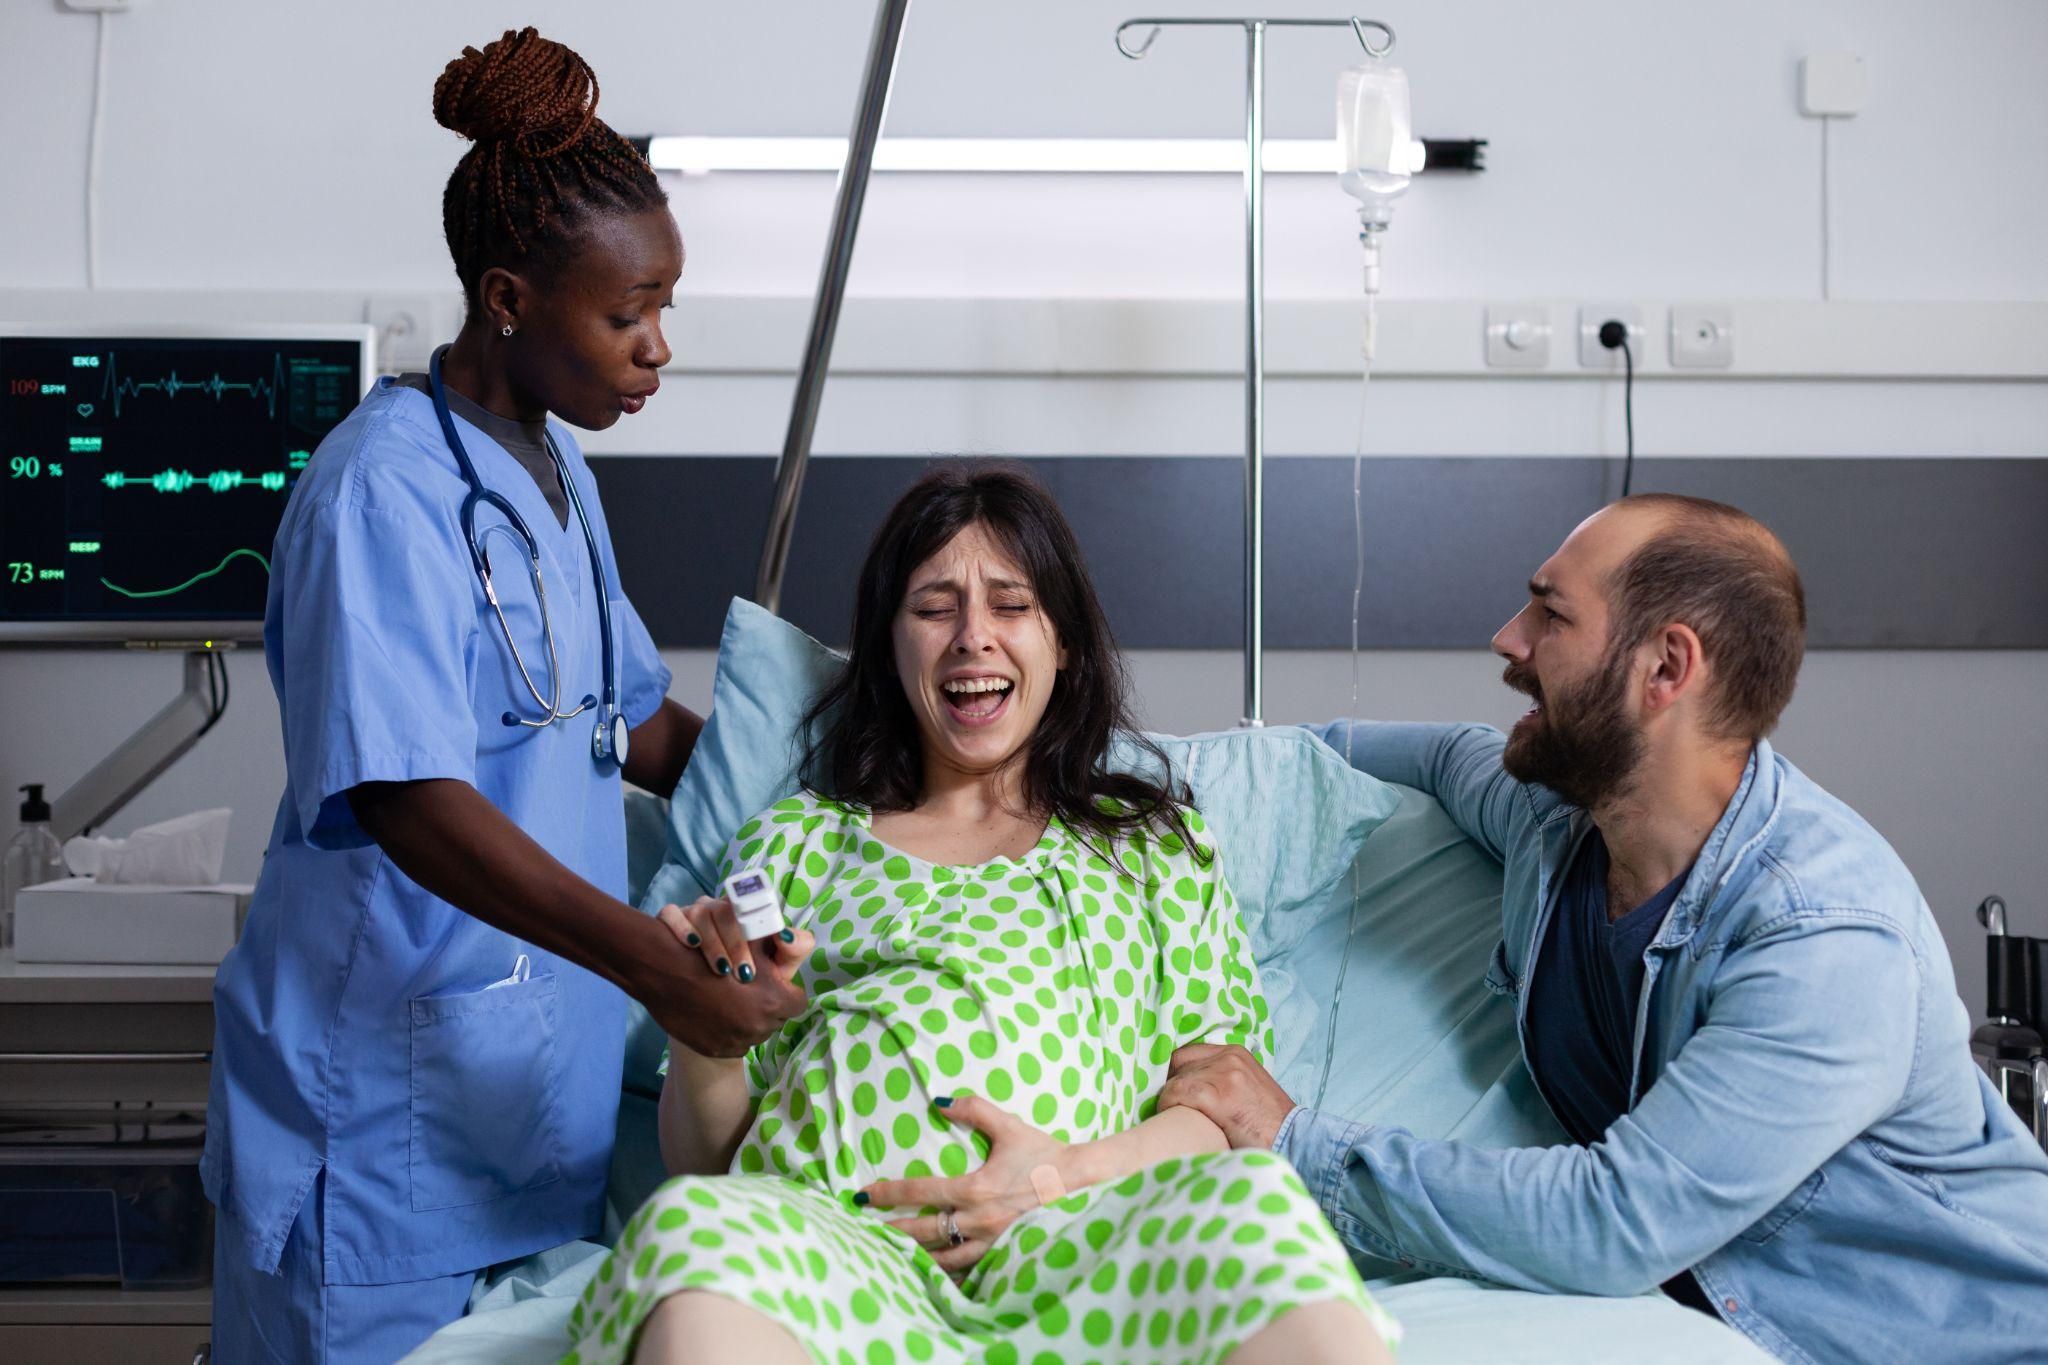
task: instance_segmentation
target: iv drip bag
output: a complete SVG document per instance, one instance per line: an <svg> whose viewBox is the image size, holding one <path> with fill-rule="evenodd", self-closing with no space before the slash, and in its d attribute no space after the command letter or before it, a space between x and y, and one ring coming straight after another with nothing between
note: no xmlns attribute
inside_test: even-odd
<svg viewBox="0 0 2048 1365"><path fill-rule="evenodd" d="M1340 74L1336 102L1337 133L1340 155L1340 188L1361 202L1360 219L1368 227L1384 227L1391 215L1392 202L1407 189L1414 165L1409 86L1405 70L1389 62L1373 59Z"/></svg>

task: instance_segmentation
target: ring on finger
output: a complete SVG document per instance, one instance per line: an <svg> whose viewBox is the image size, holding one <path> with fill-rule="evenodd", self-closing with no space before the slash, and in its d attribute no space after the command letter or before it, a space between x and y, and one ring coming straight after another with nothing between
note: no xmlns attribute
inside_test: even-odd
<svg viewBox="0 0 2048 1365"><path fill-rule="evenodd" d="M958 1226L955 1211L951 1209L944 1209L939 1215L939 1229L949 1247L958 1247L968 1239Z"/></svg>

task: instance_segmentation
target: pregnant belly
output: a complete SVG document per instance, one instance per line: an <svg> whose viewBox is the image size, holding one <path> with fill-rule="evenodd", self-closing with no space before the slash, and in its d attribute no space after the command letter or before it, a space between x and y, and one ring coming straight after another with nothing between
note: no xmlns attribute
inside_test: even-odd
<svg viewBox="0 0 2048 1365"><path fill-rule="evenodd" d="M989 1000L966 987L944 992L919 982L883 998L856 1002L841 991L816 1001L761 1098L756 1118L735 1159L735 1173L788 1175L837 1192L850 1192L877 1179L963 1174L984 1159L987 1143L969 1128L949 1123L934 1099L961 1093L978 1094L1064 1141L1083 1141L1130 1126L1138 1106L1129 1061L1100 1046L1082 1023L1084 1003L1043 991L1033 1000Z"/></svg>

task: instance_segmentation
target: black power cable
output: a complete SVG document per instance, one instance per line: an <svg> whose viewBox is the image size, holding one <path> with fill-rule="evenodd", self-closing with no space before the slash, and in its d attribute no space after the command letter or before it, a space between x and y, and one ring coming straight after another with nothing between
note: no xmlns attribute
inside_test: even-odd
<svg viewBox="0 0 2048 1365"><path fill-rule="evenodd" d="M209 695L208 715L198 734L203 736L216 726L225 713L230 695L230 686L224 657L219 651L206 650L203 655L205 662Z"/></svg>
<svg viewBox="0 0 2048 1365"><path fill-rule="evenodd" d="M1608 349L1621 349L1624 358L1625 370L1624 404L1625 416L1626 450L1621 497L1626 498L1631 494L1634 454L1632 403L1633 375L1632 349L1629 344L1627 326L1620 321L1611 319L1602 323L1598 333L1598 341Z"/></svg>

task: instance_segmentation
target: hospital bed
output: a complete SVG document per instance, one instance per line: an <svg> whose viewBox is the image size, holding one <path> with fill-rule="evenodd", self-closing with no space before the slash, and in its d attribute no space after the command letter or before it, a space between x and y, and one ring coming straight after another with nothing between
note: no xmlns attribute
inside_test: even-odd
<svg viewBox="0 0 2048 1365"><path fill-rule="evenodd" d="M1334 753L1303 729L1276 728L1161 740L1217 834L1274 1012L1278 1077L1292 1096L1354 1119L1398 1124L1416 1133L1502 1147L1563 1142L1520 1062L1511 1003L1483 985L1499 929L1500 869L1423 793L1357 780ZM671 809L642 796L628 798L633 889L649 904L699 895L730 830L795 787L790 752L803 707L833 664L829 653L798 631L751 604L736 601L723 633L711 719ZM1404 1326L1403 1365L1481 1362L1731 1365L1768 1359L1735 1331L1657 1295L1623 1299L1536 1295L1470 1281L1419 1276L1387 1262L1360 1260L1361 1274ZM408 1359L416 1365L474 1365L553 1360L567 1348L567 1315L605 1248L578 1242L501 1269L480 1285L469 1316L442 1330ZM631 1031L611 1185L613 1227L663 1178L655 1131L661 1034L638 1012Z"/></svg>

